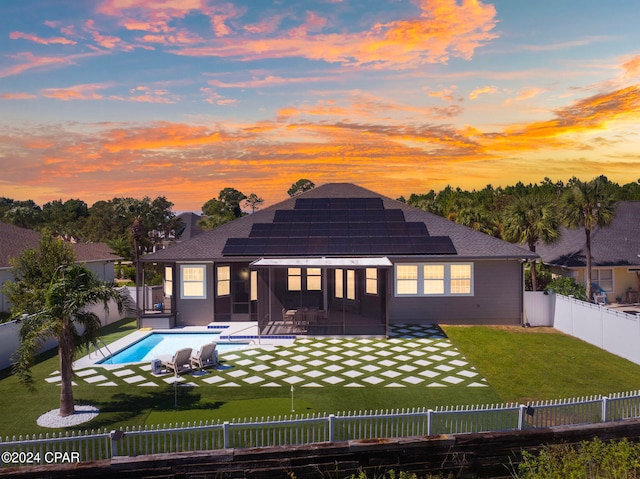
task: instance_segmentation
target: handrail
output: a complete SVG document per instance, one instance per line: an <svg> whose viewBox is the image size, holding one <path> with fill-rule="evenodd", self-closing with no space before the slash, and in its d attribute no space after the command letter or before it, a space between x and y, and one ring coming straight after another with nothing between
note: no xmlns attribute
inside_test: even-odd
<svg viewBox="0 0 640 479"><path fill-rule="evenodd" d="M231 342L232 336L238 335L238 333L245 331L254 327L254 325L252 325L244 328L233 333L227 334L227 340ZM255 341L253 340L250 341L255 344Z"/></svg>
<svg viewBox="0 0 640 479"><path fill-rule="evenodd" d="M96 344L101 342L102 346L101 348L97 348L97 344L96 347L96 353L99 352L102 354L103 358L108 358L106 357L112 356L113 353L110 351L107 345L100 337L96 338ZM102 352L102 348L106 349L106 350L109 354L108 356L103 353L105 352Z"/></svg>

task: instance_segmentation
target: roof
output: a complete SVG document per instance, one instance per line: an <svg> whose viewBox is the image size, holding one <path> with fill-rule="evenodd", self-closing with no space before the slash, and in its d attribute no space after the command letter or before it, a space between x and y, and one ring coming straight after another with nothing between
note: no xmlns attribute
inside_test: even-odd
<svg viewBox="0 0 640 479"><path fill-rule="evenodd" d="M41 234L35 231L0 222L0 268L7 268L11 267L9 259L17 257L26 249L38 249L40 242ZM118 259L114 252L104 243L72 243L75 253L77 261L85 263L89 262L106 261L113 261Z"/></svg>
<svg viewBox="0 0 640 479"><path fill-rule="evenodd" d="M199 220L203 217L195 213L191 212L184 212L180 214L179 213L178 217L184 226L178 233L179 239L181 241L185 241L204 232L205 231L198 224Z"/></svg>
<svg viewBox="0 0 640 479"><path fill-rule="evenodd" d="M616 214L611 224L607 227L597 227L592 230L591 239L593 266L625 266L640 265L640 205L640 201L619 201L616 206ZM556 243L551 245L539 244L536 250L542 258L543 262L551 265L569 267L586 267L586 240L584 230L580 228L573 231L562 227L560 240Z"/></svg>
<svg viewBox="0 0 640 479"><path fill-rule="evenodd" d="M295 209L296 201L300 199L344 198L380 198L385 209L397 209L402 212L407 223L423 223L432 237L447 237L453 245L456 254L435 255L440 258L471 259L484 258L507 259L530 259L538 256L520 246L509 243L448 220L436 215L405 204L356 185L347 183L328 183L254 213L237 219L169 248L145 256L142 261L208 261L224 259L231 260L247 260L247 257L223 255L223 251L229 238L249 238L254 224L265 223L272 223L278 211ZM388 254L389 257L424 257L424 255ZM251 259L258 259L262 255L257 255Z"/></svg>

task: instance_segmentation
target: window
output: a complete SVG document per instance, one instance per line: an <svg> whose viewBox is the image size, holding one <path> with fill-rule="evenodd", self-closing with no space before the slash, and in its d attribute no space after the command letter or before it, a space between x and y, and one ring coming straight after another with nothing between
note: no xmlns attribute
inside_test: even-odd
<svg viewBox="0 0 640 479"><path fill-rule="evenodd" d="M335 272L335 297L338 298L343 298L344 296L343 274L343 270L341 269L336 269Z"/></svg>
<svg viewBox="0 0 640 479"><path fill-rule="evenodd" d="M396 265L396 295L414 295L418 294L418 265L400 265Z"/></svg>
<svg viewBox="0 0 640 479"><path fill-rule="evenodd" d="M609 292L613 292L613 270L608 268L604 269L592 269L592 282L597 284L605 291Z"/></svg>
<svg viewBox="0 0 640 479"><path fill-rule="evenodd" d="M346 293L347 299L351 300L355 300L356 299L355 288L355 270L347 270L347 284Z"/></svg>
<svg viewBox="0 0 640 479"><path fill-rule="evenodd" d="M288 268L288 291L301 291L302 282L301 281L301 268Z"/></svg>
<svg viewBox="0 0 640 479"><path fill-rule="evenodd" d="M322 282L321 279L321 268L307 268L306 272L307 276L307 290L320 291Z"/></svg>
<svg viewBox="0 0 640 479"><path fill-rule="evenodd" d="M422 264L395 264L395 296L438 296L473 295L473 265L469 263L426 263Z"/></svg>
<svg viewBox="0 0 640 479"><path fill-rule="evenodd" d="M445 267L441 264L425 264L423 267L423 276L424 280L423 290L425 295L440 295L444 294L445 274Z"/></svg>
<svg viewBox="0 0 640 479"><path fill-rule="evenodd" d="M217 296L226 296L230 295L230 266L217 266Z"/></svg>
<svg viewBox="0 0 640 479"><path fill-rule="evenodd" d="M181 265L181 298L188 299L201 299L206 298L205 279L205 265Z"/></svg>
<svg viewBox="0 0 640 479"><path fill-rule="evenodd" d="M251 271L250 274L250 301L256 301L258 298L258 290L257 271Z"/></svg>
<svg viewBox="0 0 640 479"><path fill-rule="evenodd" d="M377 268L366 268L365 275L365 294L378 295L378 287Z"/></svg>
<svg viewBox="0 0 640 479"><path fill-rule="evenodd" d="M173 294L173 268L169 266L165 266L164 285L164 295L167 297L171 297Z"/></svg>

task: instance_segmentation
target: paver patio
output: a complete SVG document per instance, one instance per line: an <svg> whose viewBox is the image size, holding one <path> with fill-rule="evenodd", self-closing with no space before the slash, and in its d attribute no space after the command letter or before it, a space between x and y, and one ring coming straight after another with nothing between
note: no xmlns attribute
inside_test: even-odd
<svg viewBox="0 0 640 479"><path fill-rule="evenodd" d="M220 354L221 364L204 372L197 371L175 378L173 374L153 375L150 364L107 365L76 370L76 382L83 381L98 386L113 387L126 383L146 387L157 387L177 381L186 386L241 387L246 384L263 387L295 387L318 388L333 386L355 388L373 385L397 388L419 385L426 387L487 387L486 382L451 343L437 326L403 325L393 327L390 339L376 338L327 338L305 337L298 338L292 346L259 347ZM55 371L45 381L59 385L59 371Z"/></svg>

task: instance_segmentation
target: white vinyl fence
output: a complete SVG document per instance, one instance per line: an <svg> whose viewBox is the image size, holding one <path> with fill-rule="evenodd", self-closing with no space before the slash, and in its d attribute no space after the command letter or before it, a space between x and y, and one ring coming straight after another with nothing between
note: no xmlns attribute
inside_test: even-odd
<svg viewBox="0 0 640 479"><path fill-rule="evenodd" d="M52 452L74 454L78 461L93 461L112 457L233 448L264 447L379 438L392 438L460 433L518 430L569 425L608 422L640 417L640 390L613 395L518 404L448 407L433 409L418 409L394 411L351 412L332 415L308 415L303 417L247 419L241 421L126 428L122 431L94 431L0 438L0 451L4 467L30 464L37 465L45 462Z"/></svg>
<svg viewBox="0 0 640 479"><path fill-rule="evenodd" d="M553 324L554 328L640 365L640 316L613 310L603 305L598 305L555 294L555 310Z"/></svg>

